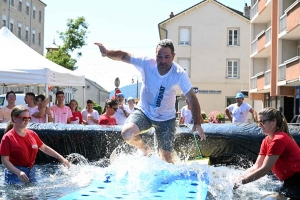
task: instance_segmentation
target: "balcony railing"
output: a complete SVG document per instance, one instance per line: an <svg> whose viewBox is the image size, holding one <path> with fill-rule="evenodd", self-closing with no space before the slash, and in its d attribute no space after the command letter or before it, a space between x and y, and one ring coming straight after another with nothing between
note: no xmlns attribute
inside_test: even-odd
<svg viewBox="0 0 300 200"><path fill-rule="evenodd" d="M266 72L265 70L265 76L264 74L265 82L265 86L271 85L270 84L270 74L271 70L267 70Z"/></svg>
<svg viewBox="0 0 300 200"><path fill-rule="evenodd" d="M253 19L258 13L258 1L256 1L256 2L252 7L251 15L251 19Z"/></svg>
<svg viewBox="0 0 300 200"><path fill-rule="evenodd" d="M271 25L265 32L266 39L265 44L269 44L267 43L271 42Z"/></svg>
<svg viewBox="0 0 300 200"><path fill-rule="evenodd" d="M280 33L285 30L286 30L286 12L284 15L280 17L279 26L279 33Z"/></svg>
<svg viewBox="0 0 300 200"><path fill-rule="evenodd" d="M278 73L278 81L282 81L286 80L286 64L281 64L280 66L279 64Z"/></svg>
<svg viewBox="0 0 300 200"><path fill-rule="evenodd" d="M250 89L256 89L257 87L257 76L253 76L255 77L251 77L250 85Z"/></svg>
<svg viewBox="0 0 300 200"><path fill-rule="evenodd" d="M251 46L251 50L252 54L256 53L258 50L258 38L257 38L252 42Z"/></svg>

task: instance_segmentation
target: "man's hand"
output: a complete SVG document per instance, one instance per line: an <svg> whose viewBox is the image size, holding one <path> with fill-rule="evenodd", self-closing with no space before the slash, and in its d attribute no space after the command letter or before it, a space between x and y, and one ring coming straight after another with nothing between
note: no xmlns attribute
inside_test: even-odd
<svg viewBox="0 0 300 200"><path fill-rule="evenodd" d="M201 139L201 141L204 140L206 140L206 136L201 126L199 125L201 124L194 124L192 131L192 134L194 132L198 132L199 135Z"/></svg>
<svg viewBox="0 0 300 200"><path fill-rule="evenodd" d="M98 46L101 53L103 57L106 57L107 55L107 50L101 43L95 42L94 44Z"/></svg>

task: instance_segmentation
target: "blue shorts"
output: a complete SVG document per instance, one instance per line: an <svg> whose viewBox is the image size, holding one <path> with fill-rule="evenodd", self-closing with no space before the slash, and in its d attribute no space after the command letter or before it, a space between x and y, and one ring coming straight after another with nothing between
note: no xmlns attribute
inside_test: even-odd
<svg viewBox="0 0 300 200"><path fill-rule="evenodd" d="M22 181L21 181L17 175L13 173L9 170L5 168L5 184L22 185L26 183ZM14 166L25 173L29 179L30 184L31 183L36 182L35 173L35 168L33 167L31 168L19 166Z"/></svg>
<svg viewBox="0 0 300 200"><path fill-rule="evenodd" d="M158 143L158 148L162 149L166 151L171 151L173 150L174 142L174 137L176 129L175 128L175 118L165 121L154 121L148 118L141 110L137 109L134 112L130 114L125 123L133 123L138 126L141 132L142 133L147 131L152 127L156 128L155 129L156 136Z"/></svg>

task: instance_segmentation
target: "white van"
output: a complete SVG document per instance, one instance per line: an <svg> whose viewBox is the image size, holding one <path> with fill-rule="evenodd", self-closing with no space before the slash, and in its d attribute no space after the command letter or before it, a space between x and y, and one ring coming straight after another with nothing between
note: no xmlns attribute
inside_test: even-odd
<svg viewBox="0 0 300 200"><path fill-rule="evenodd" d="M16 98L15 105L26 105L24 100L25 96L25 94L16 94ZM6 94L1 94L0 97L0 110L3 107L7 106L8 102L6 100Z"/></svg>

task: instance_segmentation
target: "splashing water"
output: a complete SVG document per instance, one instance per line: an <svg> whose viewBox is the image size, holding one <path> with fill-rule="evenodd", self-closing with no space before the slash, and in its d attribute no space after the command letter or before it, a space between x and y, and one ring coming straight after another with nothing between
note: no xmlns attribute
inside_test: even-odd
<svg viewBox="0 0 300 200"><path fill-rule="evenodd" d="M40 165L36 166L37 170L37 178L38 182L34 184L20 188L16 188L12 186L7 186L3 185L4 179L3 167L0 168L0 199L57 199L87 186L92 182L96 174L106 177L107 181L115 181L121 183L126 186L126 190L136 194L136 197L142 197L146 194L156 190L158 186L157 183L167 183L172 181L172 178L183 174L187 176L196 175L199 179L205 172L209 180L209 194L207 199L217 200L244 199L260 199L267 195L271 194L282 184L278 181L274 180L272 176L266 176L254 182L242 186L234 191L232 189L236 178L245 171L232 166L228 167L221 166L217 167L202 165L198 163L193 163L190 165L179 163L174 165L164 162L158 156L153 155L149 158L141 156L138 152L131 155L120 154L116 161L107 167L99 167L99 162L105 162L101 160L93 163L89 163L85 160L77 159L77 164L72 164L69 170L63 166L50 164L46 165ZM113 192L119 191L121 193L124 188L120 187ZM184 184L179 187L189 187Z"/></svg>

